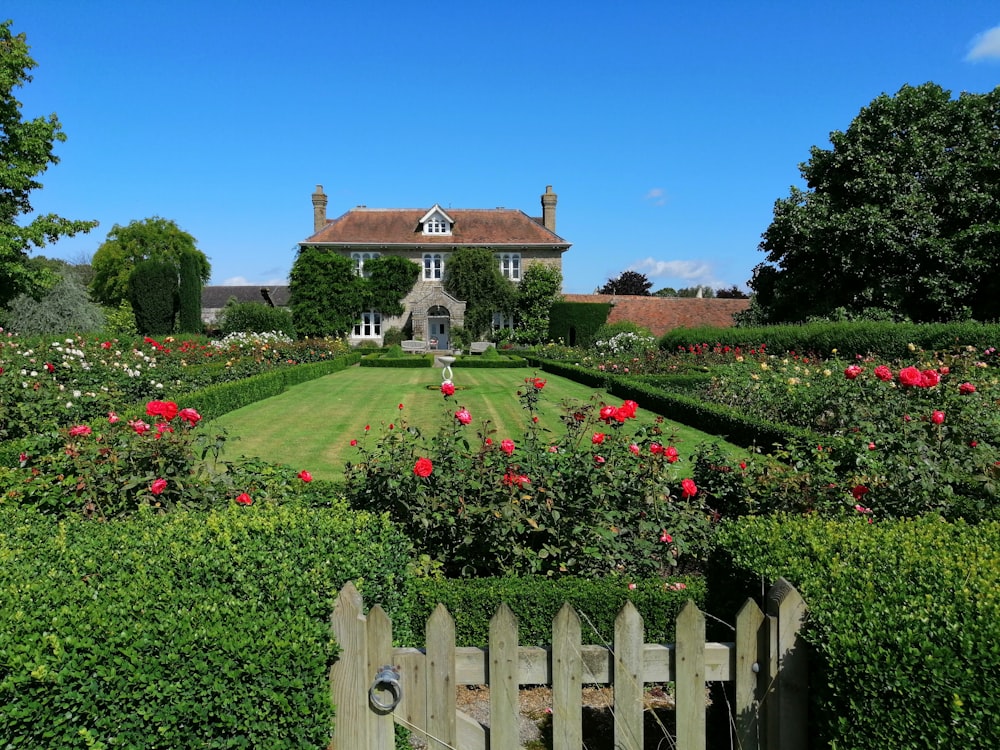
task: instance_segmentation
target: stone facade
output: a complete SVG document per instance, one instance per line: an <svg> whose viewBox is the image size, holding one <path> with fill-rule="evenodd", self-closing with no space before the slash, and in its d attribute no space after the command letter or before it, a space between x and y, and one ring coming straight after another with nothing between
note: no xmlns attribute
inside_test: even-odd
<svg viewBox="0 0 1000 750"><path fill-rule="evenodd" d="M314 221L313 234L298 245L322 248L353 258L362 274L364 261L377 256L394 255L407 258L421 267L421 274L415 286L403 301L404 313L398 317L382 317L379 311L367 311L351 337L354 344L367 340L381 343L384 332L393 327L411 331L412 338L438 343L435 348L448 349L450 328L464 325L466 303L444 292L443 279L450 252L465 247L483 247L494 253L502 273L516 282L529 264L542 263L562 271L562 255L571 245L555 233L557 196L549 185L541 197L542 217L531 217L518 209L446 209L437 204L428 209L371 209L361 205L332 220L327 218L327 197L319 184L312 196Z"/></svg>

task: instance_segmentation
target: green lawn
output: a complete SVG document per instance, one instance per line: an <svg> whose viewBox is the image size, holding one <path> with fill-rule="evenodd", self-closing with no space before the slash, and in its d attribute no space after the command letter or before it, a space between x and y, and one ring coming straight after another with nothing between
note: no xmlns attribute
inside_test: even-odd
<svg viewBox="0 0 1000 750"><path fill-rule="evenodd" d="M527 377L539 376L547 380L538 409L540 424L560 432L559 418L564 412L562 403L594 400L617 404L622 400L570 380L529 369L455 369L454 381L458 390L448 402L448 412L439 389L441 378L439 369L353 368L290 388L286 393L224 415L211 423L226 428L230 438L225 454L229 460L245 455L308 470L318 479L342 479L344 465L357 454L350 444L351 438L361 438L367 423L376 434L401 421L433 433L445 417L464 405L474 418L471 427L481 430L486 419L499 439L522 435L528 416L515 394ZM724 443L717 437L670 422L667 414L667 422L664 433L677 435L673 442L683 454L705 439L717 441L741 456L747 451ZM643 410L641 402L637 418L648 423L657 416Z"/></svg>

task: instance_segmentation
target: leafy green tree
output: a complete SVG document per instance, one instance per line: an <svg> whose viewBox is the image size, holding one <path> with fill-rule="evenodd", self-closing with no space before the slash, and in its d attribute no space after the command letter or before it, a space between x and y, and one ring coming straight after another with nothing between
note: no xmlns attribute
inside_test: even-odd
<svg viewBox="0 0 1000 750"><path fill-rule="evenodd" d="M649 290L652 284L645 275L634 271L629 270L621 273L618 277L608 280L597 292L598 294L613 295L627 295L650 296Z"/></svg>
<svg viewBox="0 0 1000 750"><path fill-rule="evenodd" d="M799 167L808 189L792 188L788 197L775 202L773 219L759 246L768 258L755 269L750 285L767 322L800 321L842 308L859 317L893 317L924 321L943 321L972 317L985 320L1000 317L1000 279L995 272L1000 249L1000 88L986 94L963 94L956 98L933 82L914 87L905 85L893 96L881 95L860 111L846 131L831 133L832 149L812 148L810 159Z"/></svg>
<svg viewBox="0 0 1000 750"><path fill-rule="evenodd" d="M733 299L748 299L749 295L734 284L730 287L717 289L714 295L718 298Z"/></svg>
<svg viewBox="0 0 1000 750"><path fill-rule="evenodd" d="M654 292L652 296L663 297L678 297L677 289L670 287L664 287Z"/></svg>
<svg viewBox="0 0 1000 750"><path fill-rule="evenodd" d="M517 339L520 343L531 344L545 342L549 337L549 321L552 304L559 300L562 284L562 276L559 270L550 266L536 262L527 265L517 286L516 307L516 321L515 330Z"/></svg>
<svg viewBox="0 0 1000 750"><path fill-rule="evenodd" d="M75 273L66 265L66 269L54 286L37 300L24 293L13 300L4 316L5 326L23 336L97 332L105 326L105 316L101 308L90 300L87 290Z"/></svg>
<svg viewBox="0 0 1000 750"><path fill-rule="evenodd" d="M114 307L128 297L128 280L133 268L141 261L155 259L170 263L179 277L181 269L181 262L186 254L192 254L196 260L197 274L202 283L207 283L210 277L211 267L208 258L197 248L195 238L179 228L174 221L155 216L147 219L133 221L126 226L115 225L94 255L92 262L94 277L91 287L96 299L104 305Z"/></svg>
<svg viewBox="0 0 1000 750"><path fill-rule="evenodd" d="M297 335L303 337L342 336L352 329L369 299L368 290L363 279L356 275L354 262L349 258L312 246L305 246L300 249L290 272L290 306Z"/></svg>
<svg viewBox="0 0 1000 750"><path fill-rule="evenodd" d="M14 96L14 90L33 80L29 73L37 64L30 56L25 34L12 34L12 20L0 22L0 309L19 295L26 293L36 297L59 280L48 268L28 264L30 248L39 248L62 237L86 232L98 225L96 221L67 220L54 214L39 215L24 225L18 224L18 217L31 214L33 210L30 200L31 192L42 187L37 177L60 160L52 153L56 141L65 141L66 137L55 114L22 121L21 104Z"/></svg>
<svg viewBox="0 0 1000 750"><path fill-rule="evenodd" d="M705 298L711 298L715 296L715 292L710 286L704 285L695 285L697 286L682 288L677 291L677 296L684 298L694 298L698 297Z"/></svg>
<svg viewBox="0 0 1000 750"><path fill-rule="evenodd" d="M193 253L186 253L181 256L179 278L179 303L178 330L183 333L200 333L203 328L201 316L201 299L203 283L199 275L199 262L197 256Z"/></svg>
<svg viewBox="0 0 1000 750"><path fill-rule="evenodd" d="M168 260L153 259L142 261L133 267L128 284L129 301L135 314L136 323L139 333L147 335L164 335L173 333L178 305L178 283L176 266Z"/></svg>
<svg viewBox="0 0 1000 750"><path fill-rule="evenodd" d="M450 255L445 270L443 284L445 291L457 298L466 302L465 327L477 340L491 330L494 313L512 315L515 305L515 288L513 282L503 276L500 271L498 262L492 252L484 248L474 247L458 248Z"/></svg>
<svg viewBox="0 0 1000 750"><path fill-rule="evenodd" d="M368 308L379 310L385 315L394 316L400 315L405 311L401 301L412 289L420 273L420 267L415 263L401 256L386 255L365 261L366 283L369 299Z"/></svg>
<svg viewBox="0 0 1000 750"><path fill-rule="evenodd" d="M231 298L221 312L218 323L221 334L226 335L237 332L264 332L279 331L288 336L295 336L295 330L291 312L285 308L273 307L261 302L237 302L235 298Z"/></svg>

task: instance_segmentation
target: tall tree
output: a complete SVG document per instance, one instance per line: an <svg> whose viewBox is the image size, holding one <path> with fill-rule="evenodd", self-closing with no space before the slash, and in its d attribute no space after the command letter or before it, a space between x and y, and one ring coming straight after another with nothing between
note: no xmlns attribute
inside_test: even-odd
<svg viewBox="0 0 1000 750"><path fill-rule="evenodd" d="M197 256L193 253L184 253L180 258L179 279L179 294L178 331L184 333L200 333L203 328L201 316L201 300L203 284L199 274L199 262Z"/></svg>
<svg viewBox="0 0 1000 750"><path fill-rule="evenodd" d="M466 247L458 249L449 256L443 283L445 291L458 299L466 301L465 328L476 337L484 336L491 328L495 312L510 315L514 312L515 288L513 283L501 274L498 262L492 252L484 248Z"/></svg>
<svg viewBox="0 0 1000 750"><path fill-rule="evenodd" d="M142 261L132 268L128 282L128 292L138 330L141 334L152 335L164 335L173 333L179 304L178 297L178 279L177 270L171 262L161 259L151 259Z"/></svg>
<svg viewBox="0 0 1000 750"><path fill-rule="evenodd" d="M146 219L133 221L126 226L114 225L106 239L94 254L92 261L94 276L91 287L96 299L104 305L115 307L128 296L128 280L132 270L138 263L147 260L159 260L172 264L179 277L182 257L186 254L192 254L196 260L197 274L204 284L210 279L211 268L208 258L197 248L195 238L178 227L174 221L155 216Z"/></svg>
<svg viewBox="0 0 1000 750"><path fill-rule="evenodd" d="M613 295L625 295L650 296L650 290L652 283L644 274L634 271L628 270L621 273L618 277L610 279L597 292L598 294Z"/></svg>
<svg viewBox="0 0 1000 750"><path fill-rule="evenodd" d="M963 94L956 98L932 82L916 87L904 86L893 96L881 95L860 111L846 131L831 133L832 149L812 148L810 160L799 167L808 189L791 188L790 196L775 202L773 221L763 235L760 250L767 253L766 261L756 267L751 283L756 302L768 321L798 321L839 311L855 317L896 317L930 321L968 318L995 319L1000 315L1000 281L994 271L1000 256L1000 107L1000 87L987 94Z"/></svg>
<svg viewBox="0 0 1000 750"><path fill-rule="evenodd" d="M542 343L548 339L551 307L560 297L562 282L562 276L559 270L550 266L538 262L528 264L517 287L516 303L517 307L516 329L518 342L526 344Z"/></svg>
<svg viewBox="0 0 1000 750"><path fill-rule="evenodd" d="M98 225L96 221L67 220L54 214L37 216L24 225L18 224L18 218L33 213L29 194L43 186L38 177L59 160L53 153L55 142L65 141L66 137L55 114L22 121L21 104L14 96L14 90L33 80L29 72L38 65L30 56L25 34L13 35L11 20L0 22L0 309L20 294L26 293L36 297L57 281L58 277L45 267L28 264L29 251L55 241L62 237L86 232Z"/></svg>

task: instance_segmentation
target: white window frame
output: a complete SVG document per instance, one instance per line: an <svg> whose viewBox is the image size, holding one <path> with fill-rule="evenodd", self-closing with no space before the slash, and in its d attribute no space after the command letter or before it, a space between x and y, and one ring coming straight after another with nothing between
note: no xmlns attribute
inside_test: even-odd
<svg viewBox="0 0 1000 750"><path fill-rule="evenodd" d="M379 339L382 335L382 317L380 311L374 310L368 310L361 313L361 320L354 326L354 337L365 339Z"/></svg>
<svg viewBox="0 0 1000 750"><path fill-rule="evenodd" d="M521 255L518 253L502 253L497 256L501 275L513 281L520 281L521 277Z"/></svg>
<svg viewBox="0 0 1000 750"><path fill-rule="evenodd" d="M423 253L423 280L428 281L439 281L443 279L445 258L443 253Z"/></svg>
<svg viewBox="0 0 1000 750"><path fill-rule="evenodd" d="M371 275L364 272L364 267L365 261L374 259L380 257L380 253L376 252L352 252L351 257L355 264L355 271L357 276L367 278Z"/></svg>

